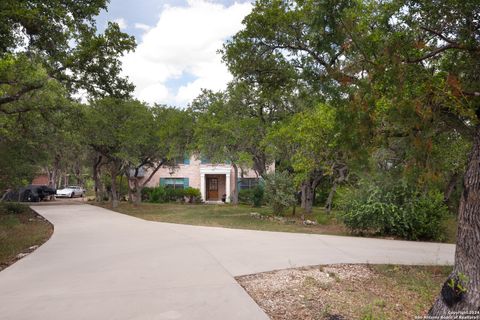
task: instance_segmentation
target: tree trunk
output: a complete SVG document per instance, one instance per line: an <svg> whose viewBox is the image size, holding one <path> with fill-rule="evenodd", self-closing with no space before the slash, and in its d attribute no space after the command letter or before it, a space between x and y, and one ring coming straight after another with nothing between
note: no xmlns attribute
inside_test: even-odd
<svg viewBox="0 0 480 320"><path fill-rule="evenodd" d="M305 183L304 194L305 201L304 205L304 209L306 213L311 213L313 208L313 203L314 199L313 196L314 192L313 191L312 183L309 179L309 181Z"/></svg>
<svg viewBox="0 0 480 320"><path fill-rule="evenodd" d="M99 156L94 159L93 168L93 172L94 188L96 201L98 202L102 200L101 196L100 187L101 182L100 181L100 167L102 160L102 156L99 155Z"/></svg>
<svg viewBox="0 0 480 320"><path fill-rule="evenodd" d="M335 180L328 196L326 201L325 208L328 213L331 213L333 201L333 198L335 194L337 185L337 184Z"/></svg>
<svg viewBox="0 0 480 320"><path fill-rule="evenodd" d="M57 177L59 173L60 169L60 162L61 158L60 155L56 154L54 159L52 171L49 174L49 187L54 188L52 189L57 189Z"/></svg>
<svg viewBox="0 0 480 320"><path fill-rule="evenodd" d="M111 172L111 193L112 207L114 208L118 207L118 198L116 184L116 180L117 174L116 169L112 169Z"/></svg>
<svg viewBox="0 0 480 320"><path fill-rule="evenodd" d="M450 201L450 198L452 194L455 189L459 175L458 173L454 173L450 178L449 182L444 192L444 203L448 205Z"/></svg>
<svg viewBox="0 0 480 320"><path fill-rule="evenodd" d="M234 163L232 161L232 165L234 170L234 180L233 178L234 185L231 194L231 203L235 205L239 204L238 203L238 166Z"/></svg>
<svg viewBox="0 0 480 320"><path fill-rule="evenodd" d="M302 190L301 199L301 206L304 210L305 213L311 213L313 208L315 191L316 188L320 182L323 175L321 171L316 170L310 174L310 178L309 178L302 183L301 192ZM302 213L302 220L304 217Z"/></svg>
<svg viewBox="0 0 480 320"><path fill-rule="evenodd" d="M137 182L136 190L136 194L134 203L137 205L141 204L142 200L142 191L143 187L142 184L138 183Z"/></svg>
<svg viewBox="0 0 480 320"><path fill-rule="evenodd" d="M304 181L301 185L301 208L303 208L304 209L306 205L305 203L306 201L306 182Z"/></svg>
<svg viewBox="0 0 480 320"><path fill-rule="evenodd" d="M265 155L261 154L262 155L258 155L254 156L253 161L253 165L254 169L259 176L264 177L264 176L267 172L266 158Z"/></svg>
<svg viewBox="0 0 480 320"><path fill-rule="evenodd" d="M331 190L326 201L325 208L329 214L331 212L333 205L333 199L336 192L337 185L342 183L347 180L347 173L348 167L345 165L337 165L335 169L334 167L334 172L336 172L337 177L334 178L333 185Z"/></svg>
<svg viewBox="0 0 480 320"><path fill-rule="evenodd" d="M458 230L457 237L454 269L449 279L457 277L462 274L467 276L469 280L466 286L466 291L459 302L455 302L449 306L447 306L449 286L445 284L440 294L429 312L430 316L446 316L453 311L480 311L480 126L477 126L474 139L472 150L469 157L467 169L463 180L464 188L459 208L458 219Z"/></svg>

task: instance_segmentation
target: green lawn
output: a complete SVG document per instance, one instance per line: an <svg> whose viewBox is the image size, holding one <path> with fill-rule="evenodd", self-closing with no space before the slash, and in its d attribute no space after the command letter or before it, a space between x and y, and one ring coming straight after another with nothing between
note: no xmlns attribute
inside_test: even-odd
<svg viewBox="0 0 480 320"><path fill-rule="evenodd" d="M11 204L1 204L0 208L0 270L1 270L15 261L18 254L25 252L30 252L30 247L40 245L50 238L53 231L53 226L48 222L39 216L26 206L13 204L17 211L15 213L8 209Z"/></svg>
<svg viewBox="0 0 480 320"><path fill-rule="evenodd" d="M208 204L210 205L200 204L196 205L176 203L165 203L161 204L143 203L137 206L133 204L125 202L121 202L118 208L114 209L107 203L95 204L121 213L147 220L194 225L221 227L240 229L305 233L327 234L332 235L349 235L348 231L342 223L336 219L335 213L327 214L323 208L318 207L314 207L313 213L305 216L306 219L318 222L318 225L303 225L300 217L301 209L297 207L297 212L295 216L289 214L284 217L285 221L277 221L271 214L271 208L265 206L257 209L247 205L237 205L237 206L226 204L218 205ZM456 235L456 222L453 216L445 221L446 229L446 237L445 242L454 243ZM256 219L250 215L254 212L261 214L266 219Z"/></svg>
<svg viewBox="0 0 480 320"><path fill-rule="evenodd" d="M289 215L285 216L285 222L275 220L270 214L272 210L268 207L255 208L245 205L240 205L236 206L227 204L217 205L205 205L201 204L195 205L171 203L161 204L143 203L138 206L128 203L122 202L119 207L113 210L136 217L148 220L184 224L221 227L240 229L246 229L272 231L311 233L343 235L347 235L347 231L342 224L338 222L333 214L329 215L321 208L314 208L314 212L310 215L306 215L306 219L313 220L321 222L321 224L310 226L303 225L300 219L300 215L298 208L296 216ZM252 211L268 217L264 219L256 219L251 216ZM112 209L109 204L100 204L100 206L110 209Z"/></svg>

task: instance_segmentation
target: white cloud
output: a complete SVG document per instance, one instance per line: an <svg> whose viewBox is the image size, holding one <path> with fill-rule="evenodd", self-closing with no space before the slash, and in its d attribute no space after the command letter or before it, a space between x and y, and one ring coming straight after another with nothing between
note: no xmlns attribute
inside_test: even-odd
<svg viewBox="0 0 480 320"><path fill-rule="evenodd" d="M251 10L251 3L236 3L228 7L223 5L202 0L189 0L186 7L165 6L159 17L158 23L144 33L136 51L124 57L124 72L136 86L135 94L137 98L150 102L167 103L180 106L184 106L200 93L201 88L216 90L224 89L231 76L226 67L221 62L221 57L216 51L221 48L224 41L241 29L241 21ZM167 81L176 79L181 85L177 92L167 91ZM188 83L182 83L182 75L187 75L193 80Z"/></svg>
<svg viewBox="0 0 480 320"><path fill-rule="evenodd" d="M142 31L147 31L151 29L151 27L145 24L141 23L135 23L134 26L137 29L144 30Z"/></svg>
<svg viewBox="0 0 480 320"><path fill-rule="evenodd" d="M114 19L113 22L117 23L119 25L120 29L125 29L129 26L128 25L125 19L123 18L116 18L118 19Z"/></svg>

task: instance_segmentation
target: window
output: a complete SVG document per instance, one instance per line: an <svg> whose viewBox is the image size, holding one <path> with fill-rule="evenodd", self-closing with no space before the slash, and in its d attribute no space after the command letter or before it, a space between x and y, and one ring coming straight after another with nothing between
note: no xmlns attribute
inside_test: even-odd
<svg viewBox="0 0 480 320"><path fill-rule="evenodd" d="M190 157L187 155L183 155L185 156L178 156L174 158L173 159L174 164L177 165L183 164L186 165L190 164Z"/></svg>
<svg viewBox="0 0 480 320"><path fill-rule="evenodd" d="M160 178L160 184L161 186L165 186L165 188L179 189L183 189L188 187L189 185L189 179L187 178Z"/></svg>
<svg viewBox="0 0 480 320"><path fill-rule="evenodd" d="M245 189L251 189L257 186L259 182L259 179L257 178L243 178L239 179L239 188L240 190Z"/></svg>

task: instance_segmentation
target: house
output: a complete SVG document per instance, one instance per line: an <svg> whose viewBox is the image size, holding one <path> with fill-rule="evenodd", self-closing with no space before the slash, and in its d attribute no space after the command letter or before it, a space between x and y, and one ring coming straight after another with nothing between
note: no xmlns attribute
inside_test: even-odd
<svg viewBox="0 0 480 320"><path fill-rule="evenodd" d="M177 168L161 167L146 185L148 187L164 186L168 188L185 188L189 187L196 188L200 190L203 201L210 202L221 202L224 198L226 202L230 202L230 196L234 186L234 168L229 164L212 164L208 159L198 159L197 156L193 155L177 161ZM259 181L259 178L254 170L244 170L238 169L238 190L256 187ZM274 170L273 164L269 170ZM145 176L149 176L148 172Z"/></svg>

